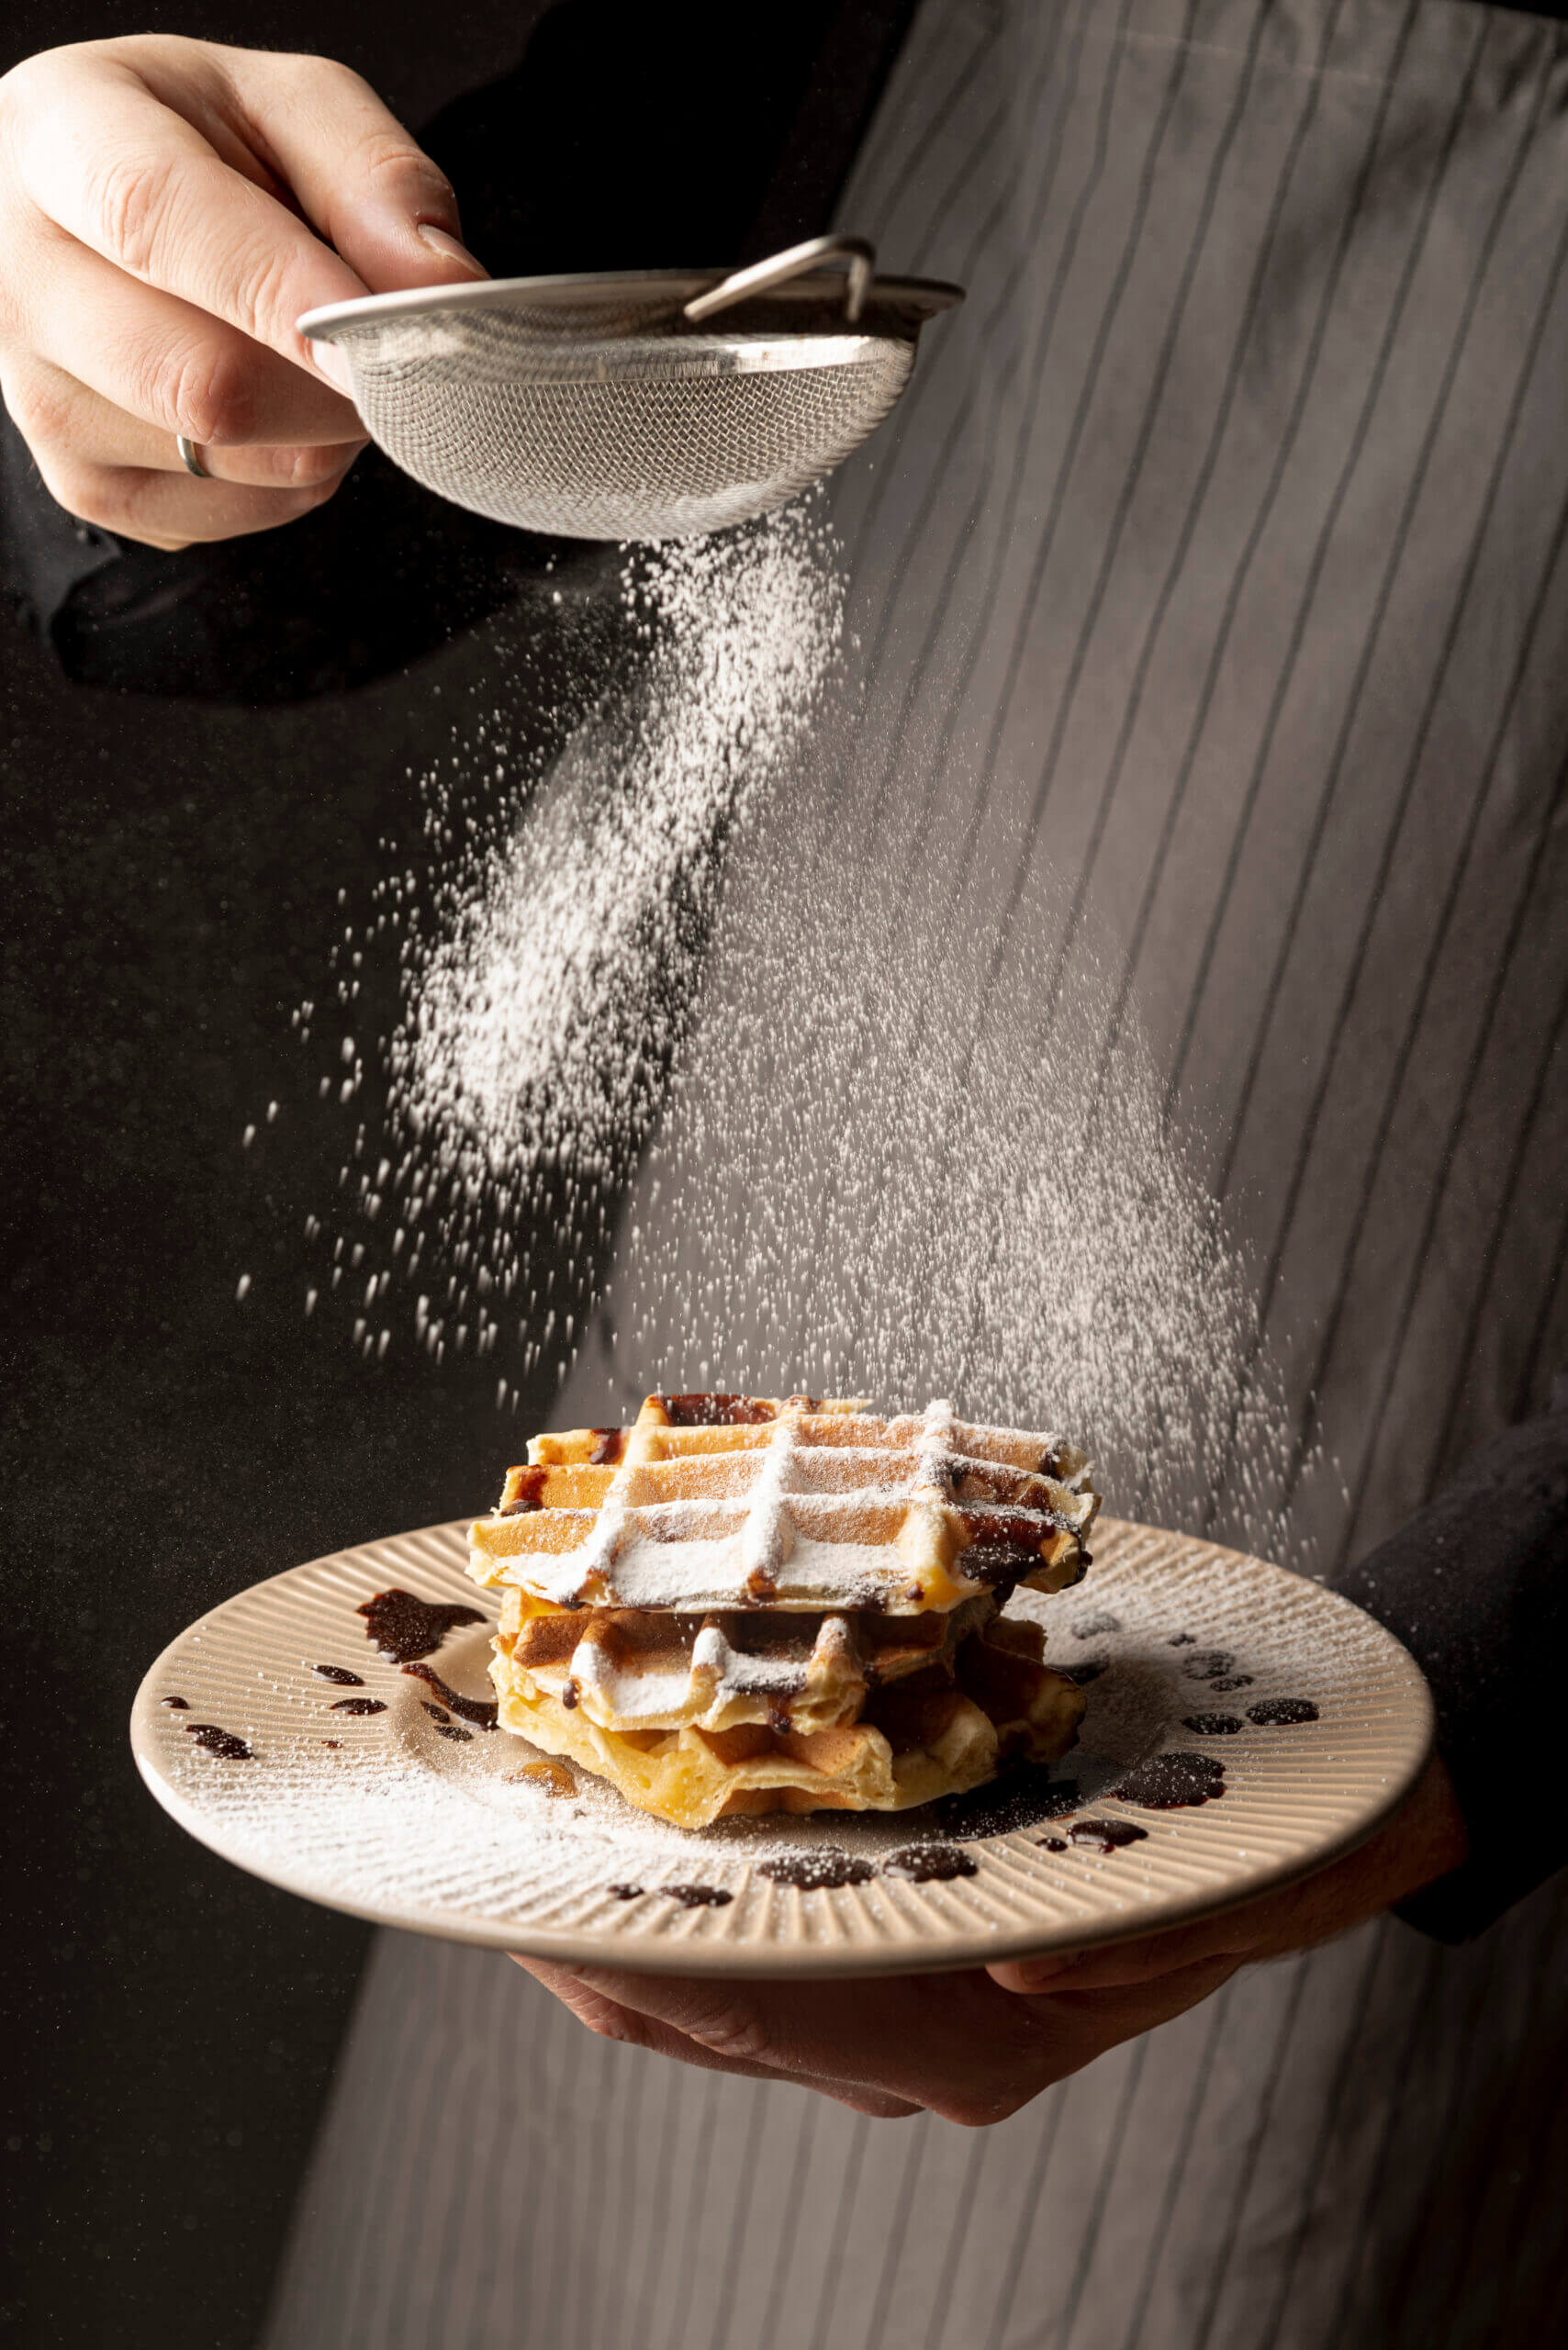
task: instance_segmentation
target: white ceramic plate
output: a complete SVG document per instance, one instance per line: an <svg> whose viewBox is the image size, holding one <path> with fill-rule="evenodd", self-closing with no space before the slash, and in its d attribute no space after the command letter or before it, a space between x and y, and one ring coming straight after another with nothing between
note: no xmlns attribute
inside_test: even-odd
<svg viewBox="0 0 1568 2350"><path fill-rule="evenodd" d="M464 1572L465 1521L342 1551L258 1583L207 1615L163 1652L138 1692L130 1734L138 1763L158 1800L197 1839L259 1876L323 1904L402 1929L582 1963L714 1974L879 1973L948 1967L1149 1931L1244 1900L1317 1867L1370 1834L1411 1786L1430 1750L1432 1708L1420 1672L1394 1638L1350 1603L1264 1562L1178 1535L1102 1518L1088 1580L1052 1600L1021 1592L1011 1605L1047 1623L1048 1662L1083 1670L1090 1702L1079 1750L1007 1819L911 1813L742 1819L688 1833L641 1814L585 1773L564 1796L525 1772L541 1758L523 1740L432 1718L437 1693L378 1655L357 1606L393 1585L436 1601L488 1607ZM486 1699L490 1623L453 1630L425 1661L457 1693ZM1194 1759L1156 1773L1204 1800L1151 1809L1128 1773L1170 1751ZM807 1890L778 1878L823 1851L846 1856L862 1881ZM908 1847L960 1874L911 1877L896 1857ZM241 1759L191 1734L205 1724L250 1747ZM1145 1831L1111 1850L1093 1822ZM362 1676L357 1688L317 1677L320 1663ZM342 1710L342 1699L380 1702L370 1716ZM1048 1795L1060 1816L1023 1818Z"/></svg>

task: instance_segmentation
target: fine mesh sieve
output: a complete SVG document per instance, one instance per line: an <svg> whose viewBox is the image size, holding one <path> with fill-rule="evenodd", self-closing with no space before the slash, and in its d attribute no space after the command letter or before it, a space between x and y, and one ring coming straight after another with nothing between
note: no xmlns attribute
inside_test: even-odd
<svg viewBox="0 0 1568 2350"><path fill-rule="evenodd" d="M875 279L872 248L857 239L823 237L742 272L650 272L473 282L326 306L300 318L301 334L335 344L348 361L357 408L372 438L405 472L450 500L489 518L546 534L615 541L684 537L722 529L780 505L840 464L893 408L911 376L921 324L962 298L960 289L932 282Z"/></svg>

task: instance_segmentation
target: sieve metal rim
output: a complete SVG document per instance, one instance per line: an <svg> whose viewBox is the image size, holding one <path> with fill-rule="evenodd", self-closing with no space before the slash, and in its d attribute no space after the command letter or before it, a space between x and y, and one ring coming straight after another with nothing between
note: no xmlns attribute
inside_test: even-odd
<svg viewBox="0 0 1568 2350"><path fill-rule="evenodd" d="M840 463L891 409L908 381L923 324L963 298L961 290L935 281L870 278L875 255L863 239L817 238L742 271L654 270L464 281L323 305L297 321L303 343L333 344L346 360L354 403L375 442L406 473L453 502L513 525L585 538L659 539L700 534L769 510ZM532 400L531 424L519 440L520 419Z"/></svg>
<svg viewBox="0 0 1568 2350"><path fill-rule="evenodd" d="M609 304L618 297L652 307L655 300L668 302L672 319L678 319L684 302L722 282L730 271L713 270L591 273L478 280L367 296L316 308L299 316L296 329L306 341L333 341L339 330L378 324L433 311L491 308L570 306L590 294ZM868 312L894 310L916 331L926 319L963 301L963 289L940 280L876 278L857 327L874 331ZM818 303L842 295L842 278L826 271L810 274L771 290L768 303ZM688 330L678 340L740 341L740 336L715 336L711 329ZM584 341L595 339L593 330L577 330Z"/></svg>
<svg viewBox="0 0 1568 2350"><path fill-rule="evenodd" d="M531 342L525 352L508 353L497 371L500 379L565 386L643 381L663 384L846 367L873 362L890 344L906 344L909 338L849 333L792 337L721 338L702 334L668 338L631 336ZM454 354L438 351L401 354L398 350L364 352L351 348L350 356L357 375L387 381L440 369ZM478 378L487 375L484 353L465 354L464 364Z"/></svg>

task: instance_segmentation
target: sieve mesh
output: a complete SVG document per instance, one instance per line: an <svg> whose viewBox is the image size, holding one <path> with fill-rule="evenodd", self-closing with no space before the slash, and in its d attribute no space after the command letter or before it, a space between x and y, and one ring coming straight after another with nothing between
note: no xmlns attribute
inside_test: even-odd
<svg viewBox="0 0 1568 2350"><path fill-rule="evenodd" d="M648 541L705 534L768 512L810 487L850 453L894 407L910 378L922 324L963 297L958 286L876 277L874 250L861 239L834 234L812 239L733 273L658 271L494 280L375 296L311 311L298 321L303 336L333 343L346 361L360 417L382 450L414 478L448 499L491 519L550 535Z"/></svg>
<svg viewBox="0 0 1568 2350"><path fill-rule="evenodd" d="M442 319L440 314L339 334L353 372L356 405L372 437L406 472L446 498L493 519L546 534L652 541L714 531L772 509L810 486L853 451L898 401L914 364L913 335L849 334L741 339L641 332L615 342L514 329L506 318Z"/></svg>

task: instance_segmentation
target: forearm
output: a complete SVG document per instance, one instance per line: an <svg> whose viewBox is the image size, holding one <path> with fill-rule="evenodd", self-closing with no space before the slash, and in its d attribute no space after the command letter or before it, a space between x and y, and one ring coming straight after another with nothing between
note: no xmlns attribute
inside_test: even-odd
<svg viewBox="0 0 1568 2350"><path fill-rule="evenodd" d="M1568 1859L1568 1819L1549 1796L1554 1781L1560 1662L1568 1628L1568 1412L1560 1410L1510 1430L1487 1449L1430 1505L1351 1571L1340 1587L1405 1641L1426 1673L1437 1705L1439 1746L1464 1818L1470 1852L1462 1865L1400 1905L1402 1917L1439 1940L1460 1942L1480 1932Z"/></svg>

